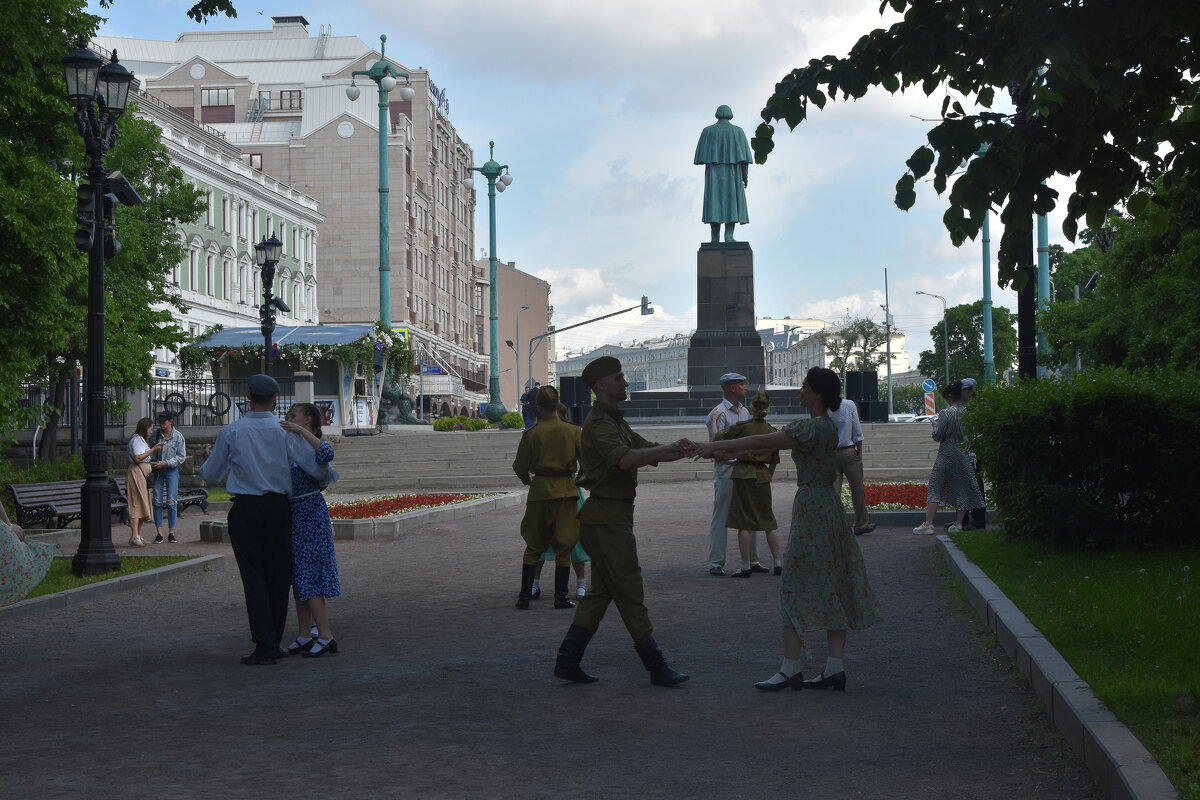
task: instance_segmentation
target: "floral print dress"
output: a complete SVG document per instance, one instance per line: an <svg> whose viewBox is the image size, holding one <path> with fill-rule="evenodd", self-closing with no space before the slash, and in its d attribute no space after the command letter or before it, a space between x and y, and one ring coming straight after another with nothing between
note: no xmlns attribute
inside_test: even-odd
<svg viewBox="0 0 1200 800"><path fill-rule="evenodd" d="M55 554L56 545L48 542L22 541L7 522L0 520L0 606L11 604L24 598L40 584L48 571Z"/></svg>
<svg viewBox="0 0 1200 800"><path fill-rule="evenodd" d="M325 499L321 493L322 487L315 478L293 463L291 469L293 495L291 500L292 520L292 539L294 564L293 583L295 596L303 602L317 597L341 597L331 518ZM322 442L316 456L317 464L328 464L334 457L333 447L327 442Z"/></svg>
<svg viewBox="0 0 1200 800"><path fill-rule="evenodd" d="M870 586L860 548L846 520L846 513L834 488L838 434L835 424L826 417L795 420L782 429L797 442L792 454L797 470L797 490L793 505L788 549L782 565L781 608L784 623L796 631L802 640L805 631L820 630L864 629L882 620L879 605Z"/></svg>

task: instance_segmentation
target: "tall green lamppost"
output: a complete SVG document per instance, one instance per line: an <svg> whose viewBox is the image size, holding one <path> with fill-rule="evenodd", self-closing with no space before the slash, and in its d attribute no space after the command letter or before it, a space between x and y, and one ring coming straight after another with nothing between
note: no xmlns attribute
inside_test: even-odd
<svg viewBox="0 0 1200 800"><path fill-rule="evenodd" d="M484 415L489 422L498 423L507 411L500 398L499 371L498 357L499 351L497 299L498 295L496 245L496 221L495 200L497 191L503 192L506 187L512 183L513 178L507 165L501 165L494 160L494 140L489 145L489 160L481 167L470 166L471 171L478 172L488 180L489 210L489 227L490 331L489 342L490 358L489 381L489 401ZM473 179L468 177L462 182L466 189L473 189Z"/></svg>
<svg viewBox="0 0 1200 800"><path fill-rule="evenodd" d="M353 81L356 76L365 76L378 85L379 133L379 284L380 289L379 310L380 322L390 330L392 326L390 307L390 286L388 157L387 148L389 123L388 112L388 95L397 85L397 78L403 78L407 84L410 75L399 71L386 61L384 50L387 37L381 34L380 58L369 70L352 72L352 84L346 88L346 97L352 101L358 100L361 91ZM407 102L413 98L414 92L410 86L404 85L399 88L400 97Z"/></svg>

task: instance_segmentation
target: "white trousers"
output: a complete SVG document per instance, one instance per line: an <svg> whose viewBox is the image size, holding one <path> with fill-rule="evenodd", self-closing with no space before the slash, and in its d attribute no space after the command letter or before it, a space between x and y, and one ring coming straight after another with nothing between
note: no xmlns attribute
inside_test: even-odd
<svg viewBox="0 0 1200 800"><path fill-rule="evenodd" d="M710 528L710 544L709 567L725 567L728 529L726 523L731 502L733 463L714 462L713 475L714 495L713 512ZM754 563L758 561L755 537L751 538L750 562Z"/></svg>

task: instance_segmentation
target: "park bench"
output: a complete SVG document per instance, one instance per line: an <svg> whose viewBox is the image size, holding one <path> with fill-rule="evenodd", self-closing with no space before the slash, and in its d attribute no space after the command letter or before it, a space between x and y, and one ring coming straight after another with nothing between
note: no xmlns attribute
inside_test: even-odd
<svg viewBox="0 0 1200 800"><path fill-rule="evenodd" d="M65 528L71 521L82 518L81 491L85 480L66 481L19 484L7 484L17 508L17 524L24 528L46 527ZM113 495L111 501L111 511L120 515L122 521L128 522L126 497L122 493Z"/></svg>
<svg viewBox="0 0 1200 800"><path fill-rule="evenodd" d="M207 489L198 487L189 489L183 488L178 489L177 508L177 514L181 514L188 506L199 505L203 513L207 514L209 502ZM116 494L123 502L128 503L127 484L126 475L122 474L112 478L115 488Z"/></svg>

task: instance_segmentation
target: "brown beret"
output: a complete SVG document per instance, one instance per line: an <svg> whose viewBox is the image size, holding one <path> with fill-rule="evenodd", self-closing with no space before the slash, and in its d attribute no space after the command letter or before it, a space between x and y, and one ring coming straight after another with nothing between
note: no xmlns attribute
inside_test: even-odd
<svg viewBox="0 0 1200 800"><path fill-rule="evenodd" d="M589 388L593 388L598 380L622 371L621 363L617 358L609 356L603 356L588 363L584 368L582 374L583 381Z"/></svg>
<svg viewBox="0 0 1200 800"><path fill-rule="evenodd" d="M559 403L559 394L556 388L552 386L542 386L537 390L536 401L536 406L550 410L556 410Z"/></svg>

